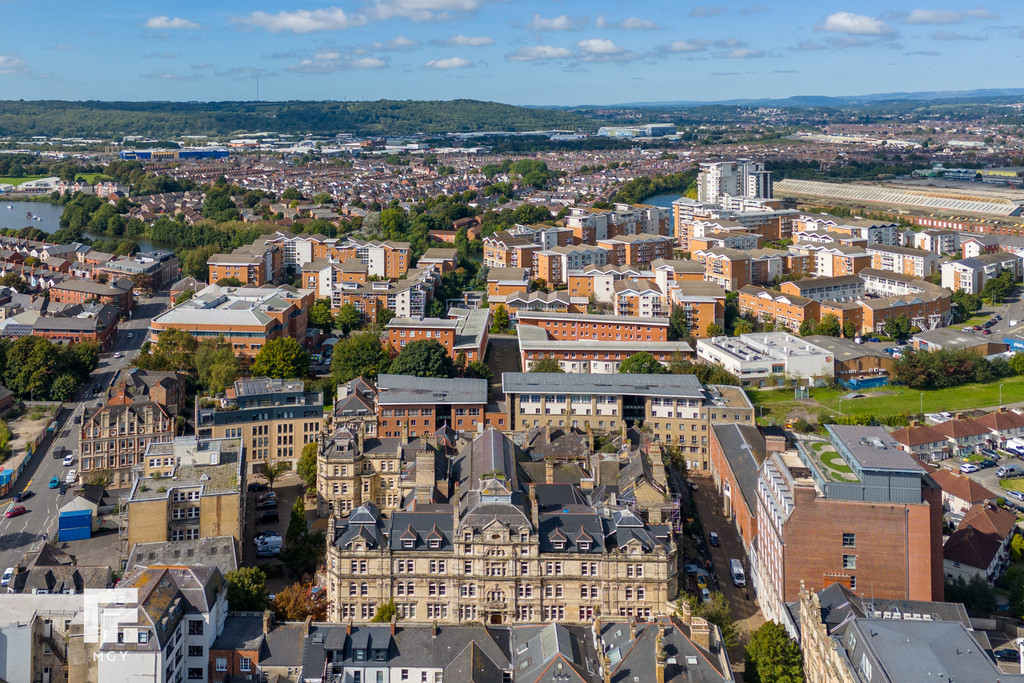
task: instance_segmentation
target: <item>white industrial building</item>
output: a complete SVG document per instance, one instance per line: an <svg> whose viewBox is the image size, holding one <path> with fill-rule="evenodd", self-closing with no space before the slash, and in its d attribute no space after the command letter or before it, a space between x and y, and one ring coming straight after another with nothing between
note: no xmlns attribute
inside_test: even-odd
<svg viewBox="0 0 1024 683"><path fill-rule="evenodd" d="M718 365L738 377L743 386L766 386L771 375L796 379L807 379L834 375L834 360L831 352L786 332L744 334L739 337L721 336L697 340L697 357L701 361Z"/></svg>

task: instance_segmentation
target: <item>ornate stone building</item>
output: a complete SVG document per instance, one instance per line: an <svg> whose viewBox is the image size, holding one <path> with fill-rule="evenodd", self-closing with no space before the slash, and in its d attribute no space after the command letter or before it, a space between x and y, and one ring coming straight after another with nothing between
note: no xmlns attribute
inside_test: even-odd
<svg viewBox="0 0 1024 683"><path fill-rule="evenodd" d="M677 593L676 549L668 526L649 525L627 508L590 506L579 487L568 483L533 486L527 493L520 484L514 443L498 431L490 428L463 449L453 466L454 491L449 504L416 501L386 517L373 502L364 502L346 519L332 516L328 531L327 568L333 621L370 621L379 605L394 600L403 621L457 624L470 621L498 624L552 621L589 622L597 615L651 618L664 613L665 606Z"/></svg>

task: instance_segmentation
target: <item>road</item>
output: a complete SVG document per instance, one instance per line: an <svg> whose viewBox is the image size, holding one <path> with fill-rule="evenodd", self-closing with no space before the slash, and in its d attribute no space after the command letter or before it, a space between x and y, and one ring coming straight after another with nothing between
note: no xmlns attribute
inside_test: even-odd
<svg viewBox="0 0 1024 683"><path fill-rule="evenodd" d="M65 403L56 418L59 426L53 436L45 438L32 460L24 469L10 495L0 500L0 512L5 512L14 504L11 499L16 491L29 491L32 495L24 503L28 513L11 519L0 517L0 570L17 564L26 552L46 534L52 537L56 533L58 507L70 498L70 493L62 496L57 489L49 489L49 482L54 475L64 481L68 468L62 467L62 460L51 457L54 446L63 446L68 452L76 451L75 463L71 466L77 470L78 426L74 421L74 416L99 403L92 391L94 385L108 387L118 372L131 363L145 340L151 319L167 308L168 294L164 292L151 297L138 299L131 319L120 324L115 342L111 350L102 354L99 365L73 399Z"/></svg>

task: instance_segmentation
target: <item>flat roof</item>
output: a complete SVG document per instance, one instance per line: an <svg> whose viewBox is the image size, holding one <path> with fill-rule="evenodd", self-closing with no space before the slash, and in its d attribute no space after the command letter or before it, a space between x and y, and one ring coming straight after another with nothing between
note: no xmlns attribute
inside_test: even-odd
<svg viewBox="0 0 1024 683"><path fill-rule="evenodd" d="M669 326L669 317L653 318L629 316L621 316L594 314L551 313L528 311L517 312L517 318L521 321L531 319L545 319L612 324L646 325Z"/></svg>
<svg viewBox="0 0 1024 683"><path fill-rule="evenodd" d="M379 376L377 381L378 405L430 404L487 404L488 380L460 378L451 379L443 378L425 378L413 376L388 374Z"/></svg>
<svg viewBox="0 0 1024 683"><path fill-rule="evenodd" d="M686 342L680 341L601 341L598 345L591 339L575 339L563 340L551 339L542 327L531 325L521 325L516 328L520 350L576 350L591 351L598 353L605 351L627 351L631 353L658 351L692 353L693 347Z"/></svg>
<svg viewBox="0 0 1024 683"><path fill-rule="evenodd" d="M502 377L503 393L547 393L584 394L662 396L704 398L703 387L694 375L648 374L594 374L552 373L504 373Z"/></svg>
<svg viewBox="0 0 1024 683"><path fill-rule="evenodd" d="M829 424L825 427L846 449L863 470L895 470L916 472L921 470L914 458L901 447L883 427Z"/></svg>

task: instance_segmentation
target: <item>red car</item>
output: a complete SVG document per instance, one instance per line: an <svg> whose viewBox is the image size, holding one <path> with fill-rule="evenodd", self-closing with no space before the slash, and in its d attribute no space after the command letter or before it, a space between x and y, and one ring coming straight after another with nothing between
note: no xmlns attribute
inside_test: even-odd
<svg viewBox="0 0 1024 683"><path fill-rule="evenodd" d="M25 514L27 511L24 506L19 505L11 507L5 514L5 517L8 518L16 517Z"/></svg>

